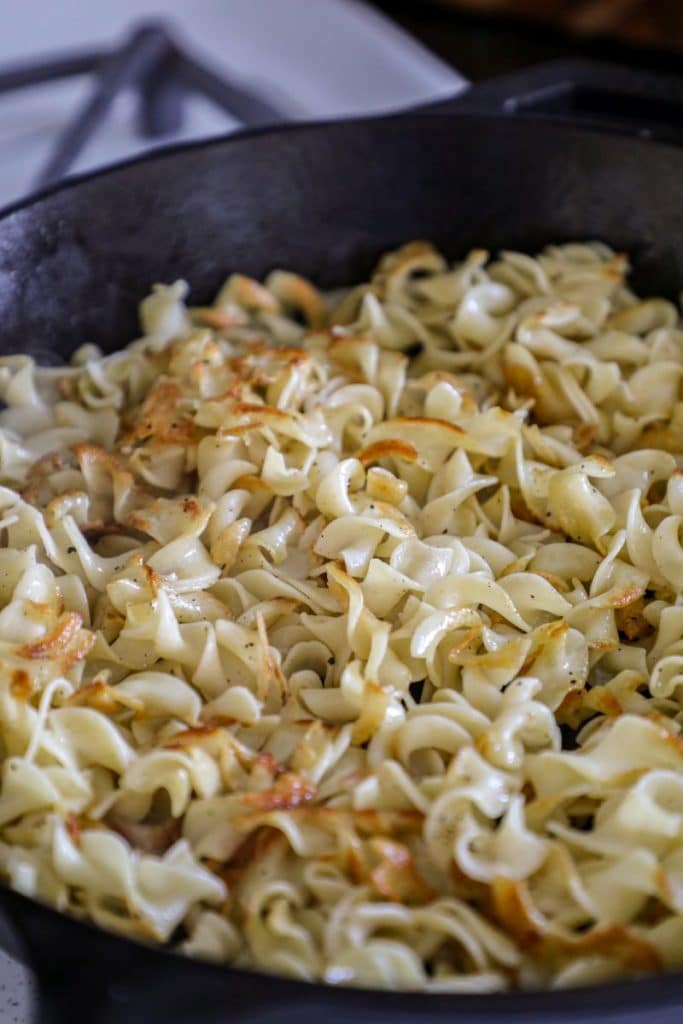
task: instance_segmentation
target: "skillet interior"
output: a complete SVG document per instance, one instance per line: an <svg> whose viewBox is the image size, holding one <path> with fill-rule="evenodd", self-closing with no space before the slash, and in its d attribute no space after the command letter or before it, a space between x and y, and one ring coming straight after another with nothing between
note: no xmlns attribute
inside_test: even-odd
<svg viewBox="0 0 683 1024"><path fill-rule="evenodd" d="M325 286L361 280L382 250L414 237L429 238L452 257L472 246L535 249L550 241L597 238L630 252L636 261L635 284L645 292L676 296L683 284L683 150L559 125L481 116L416 115L264 132L177 149L72 182L6 212L0 219L0 352L27 351L49 359L89 340L110 351L136 336L136 305L152 283L184 277L192 284L192 302L209 300L228 272L236 269L259 277L276 265L292 268ZM361 1015L365 1021L547 1021L622 1022L648 1015L648 1024L675 1024L683 1007L683 982L680 975L563 993L527 993L480 997L449 997L344 991L259 976L176 958L97 931L1 888L0 899L25 941L57 1020L73 1020L76 1007L84 1020L141 1022L221 1021L286 1022L324 1019L327 1024L345 1024Z"/></svg>

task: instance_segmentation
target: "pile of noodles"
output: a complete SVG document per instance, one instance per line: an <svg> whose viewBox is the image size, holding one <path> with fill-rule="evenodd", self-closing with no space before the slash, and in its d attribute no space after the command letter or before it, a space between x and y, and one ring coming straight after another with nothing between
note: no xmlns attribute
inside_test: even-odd
<svg viewBox="0 0 683 1024"><path fill-rule="evenodd" d="M188 954L331 983L458 992L571 985L683 966L683 338L677 308L663 299L638 300L625 285L626 259L599 244L552 246L536 257L475 251L453 266L423 242L384 257L370 282L330 298L290 272L275 271L262 283L233 274L208 308L187 308L185 284L157 287L141 306L143 337L111 356L84 345L65 368L39 368L24 355L0 359L0 814L0 875L18 890L131 937L170 943Z"/></svg>

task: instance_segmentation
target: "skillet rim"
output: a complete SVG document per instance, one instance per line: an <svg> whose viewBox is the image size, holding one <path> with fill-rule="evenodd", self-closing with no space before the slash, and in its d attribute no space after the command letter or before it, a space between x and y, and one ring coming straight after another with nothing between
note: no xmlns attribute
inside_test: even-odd
<svg viewBox="0 0 683 1024"><path fill-rule="evenodd" d="M190 152L235 145L265 136L314 133L383 124L389 122L424 123L426 119L440 122L455 121L470 123L485 123L491 125L518 125L527 127L536 124L540 130L568 137L585 137L612 141L638 149L668 153L676 159L683 159L683 146L673 143L586 124L555 120L546 117L451 109L447 111L418 107L404 110L360 117L288 122L242 129L235 132L208 136L203 138L160 145L135 155L92 169L67 175L58 181L0 207L0 225L8 218L52 197L101 178L113 177L119 172L141 165L176 156L181 157Z"/></svg>
<svg viewBox="0 0 683 1024"><path fill-rule="evenodd" d="M61 911L47 903L13 889L0 879L0 915L9 912L6 903L16 902L29 915L46 915L57 927L81 932L84 944L90 935L119 949L128 958L137 950L157 961L160 969L174 964L177 970L193 970L199 975L205 972L228 986L231 978L239 979L243 987L256 985L262 981L272 986L287 1020L290 1012L297 1009L302 1016L311 1009L321 1009L331 998L341 1012L365 1008L371 1000L375 1011L398 1014L402 1024L413 1014L416 1021L420 1015L441 1023L460 1010L474 1019L498 1024L523 1015L531 1021L564 1024L582 1019L589 1014L597 1020L604 1015L625 1012L624 1024L636 1024L637 1013L683 1009L683 970L665 971L645 976L564 988L515 989L484 993L455 993L368 988L330 984L322 981L307 981L274 972L232 966L228 963L191 957L169 947L126 936L99 926L90 920ZM33 969L32 943L27 940L21 923L11 920L26 948L25 965ZM125 979L111 977L109 981L118 988L125 988ZM266 1021L272 1009L269 1002L264 1012ZM42 984L41 971L37 969L38 988ZM607 1024L616 1024L616 1019L609 1015ZM655 1024L669 1024L668 1020L657 1020ZM260 998L254 993L255 1009ZM120 962L112 958L112 965Z"/></svg>
<svg viewBox="0 0 683 1024"><path fill-rule="evenodd" d="M303 1014L308 1007L319 1008L332 999L343 1013L372 1001L378 1011L443 1017L459 1011L477 1018L487 1018L497 1022L523 1014L544 1015L538 1019L565 1021L576 1015L616 1013L626 1010L630 1014L683 1007L683 970L662 972L655 975L564 989L515 990L492 993L436 993L336 986L317 981L308 982L273 973L232 967L228 964L193 959L166 947L123 936L58 910L36 898L27 896L0 879L0 913L7 913L13 900L24 910L17 916L47 915L56 925L81 932L85 942L89 932L131 954L136 948L169 964L180 960L185 966L224 977L227 985L231 976L242 980L243 984L257 984L259 979L286 990L289 1003ZM441 123L487 124L493 131L497 125L523 125L526 132L532 124L567 140L578 137L612 141L637 151L664 153L679 161L683 160L683 146L587 125L495 113L415 108L369 116L266 125L200 139L166 144L96 169L74 174L0 208L0 235L5 221L47 200L99 179L113 179L130 168L199 151L240 145L264 136L321 133L390 122L405 123L410 129L428 118ZM27 938L28 929L10 913L11 922L25 941L29 965L33 963L32 944Z"/></svg>

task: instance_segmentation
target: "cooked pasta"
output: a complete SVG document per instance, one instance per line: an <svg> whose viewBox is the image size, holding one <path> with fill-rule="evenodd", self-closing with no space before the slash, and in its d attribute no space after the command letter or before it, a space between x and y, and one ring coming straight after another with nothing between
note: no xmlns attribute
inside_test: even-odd
<svg viewBox="0 0 683 1024"><path fill-rule="evenodd" d="M65 367L41 368L23 354L0 359L0 739L0 873L15 889L128 936L169 944L189 955L334 984L473 993L542 986L563 987L683 966L683 331L676 306L660 298L640 300L626 286L627 259L598 243L550 246L537 256L476 250L454 265L420 241L383 257L369 283L328 296L294 273L274 270L263 283L233 273L210 307L190 307L184 282L158 287L141 303L142 338L109 356L86 343Z"/></svg>

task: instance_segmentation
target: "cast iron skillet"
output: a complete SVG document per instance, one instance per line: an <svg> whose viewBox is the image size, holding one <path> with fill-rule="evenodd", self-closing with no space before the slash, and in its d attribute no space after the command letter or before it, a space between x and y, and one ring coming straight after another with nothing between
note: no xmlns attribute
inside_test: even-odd
<svg viewBox="0 0 683 1024"><path fill-rule="evenodd" d="M470 246L517 247L531 251L551 241L598 238L634 255L636 284L647 292L675 296L683 284L683 151L670 142L682 138L683 85L571 64L472 90L452 107L331 125L289 127L182 147L67 183L11 209L0 218L0 352L27 351L51 359L88 340L110 351L135 337L137 303L152 282L188 278L194 303L209 300L229 271L240 270L259 277L275 266L293 268L325 286L361 280L382 250L415 237L430 238L450 256L462 255ZM112 935L65 917L0 885L0 942L35 967L41 994L41 1020L181 1024L302 1024L323 1021L327 1024L411 1024L449 1021L614 1024L647 1018L649 1024L673 1024L683 1018L683 976L679 974L571 991L476 996L438 996L347 990L311 985L189 960ZM608 115L609 131L594 125ZM593 126L565 123L572 118Z"/></svg>

